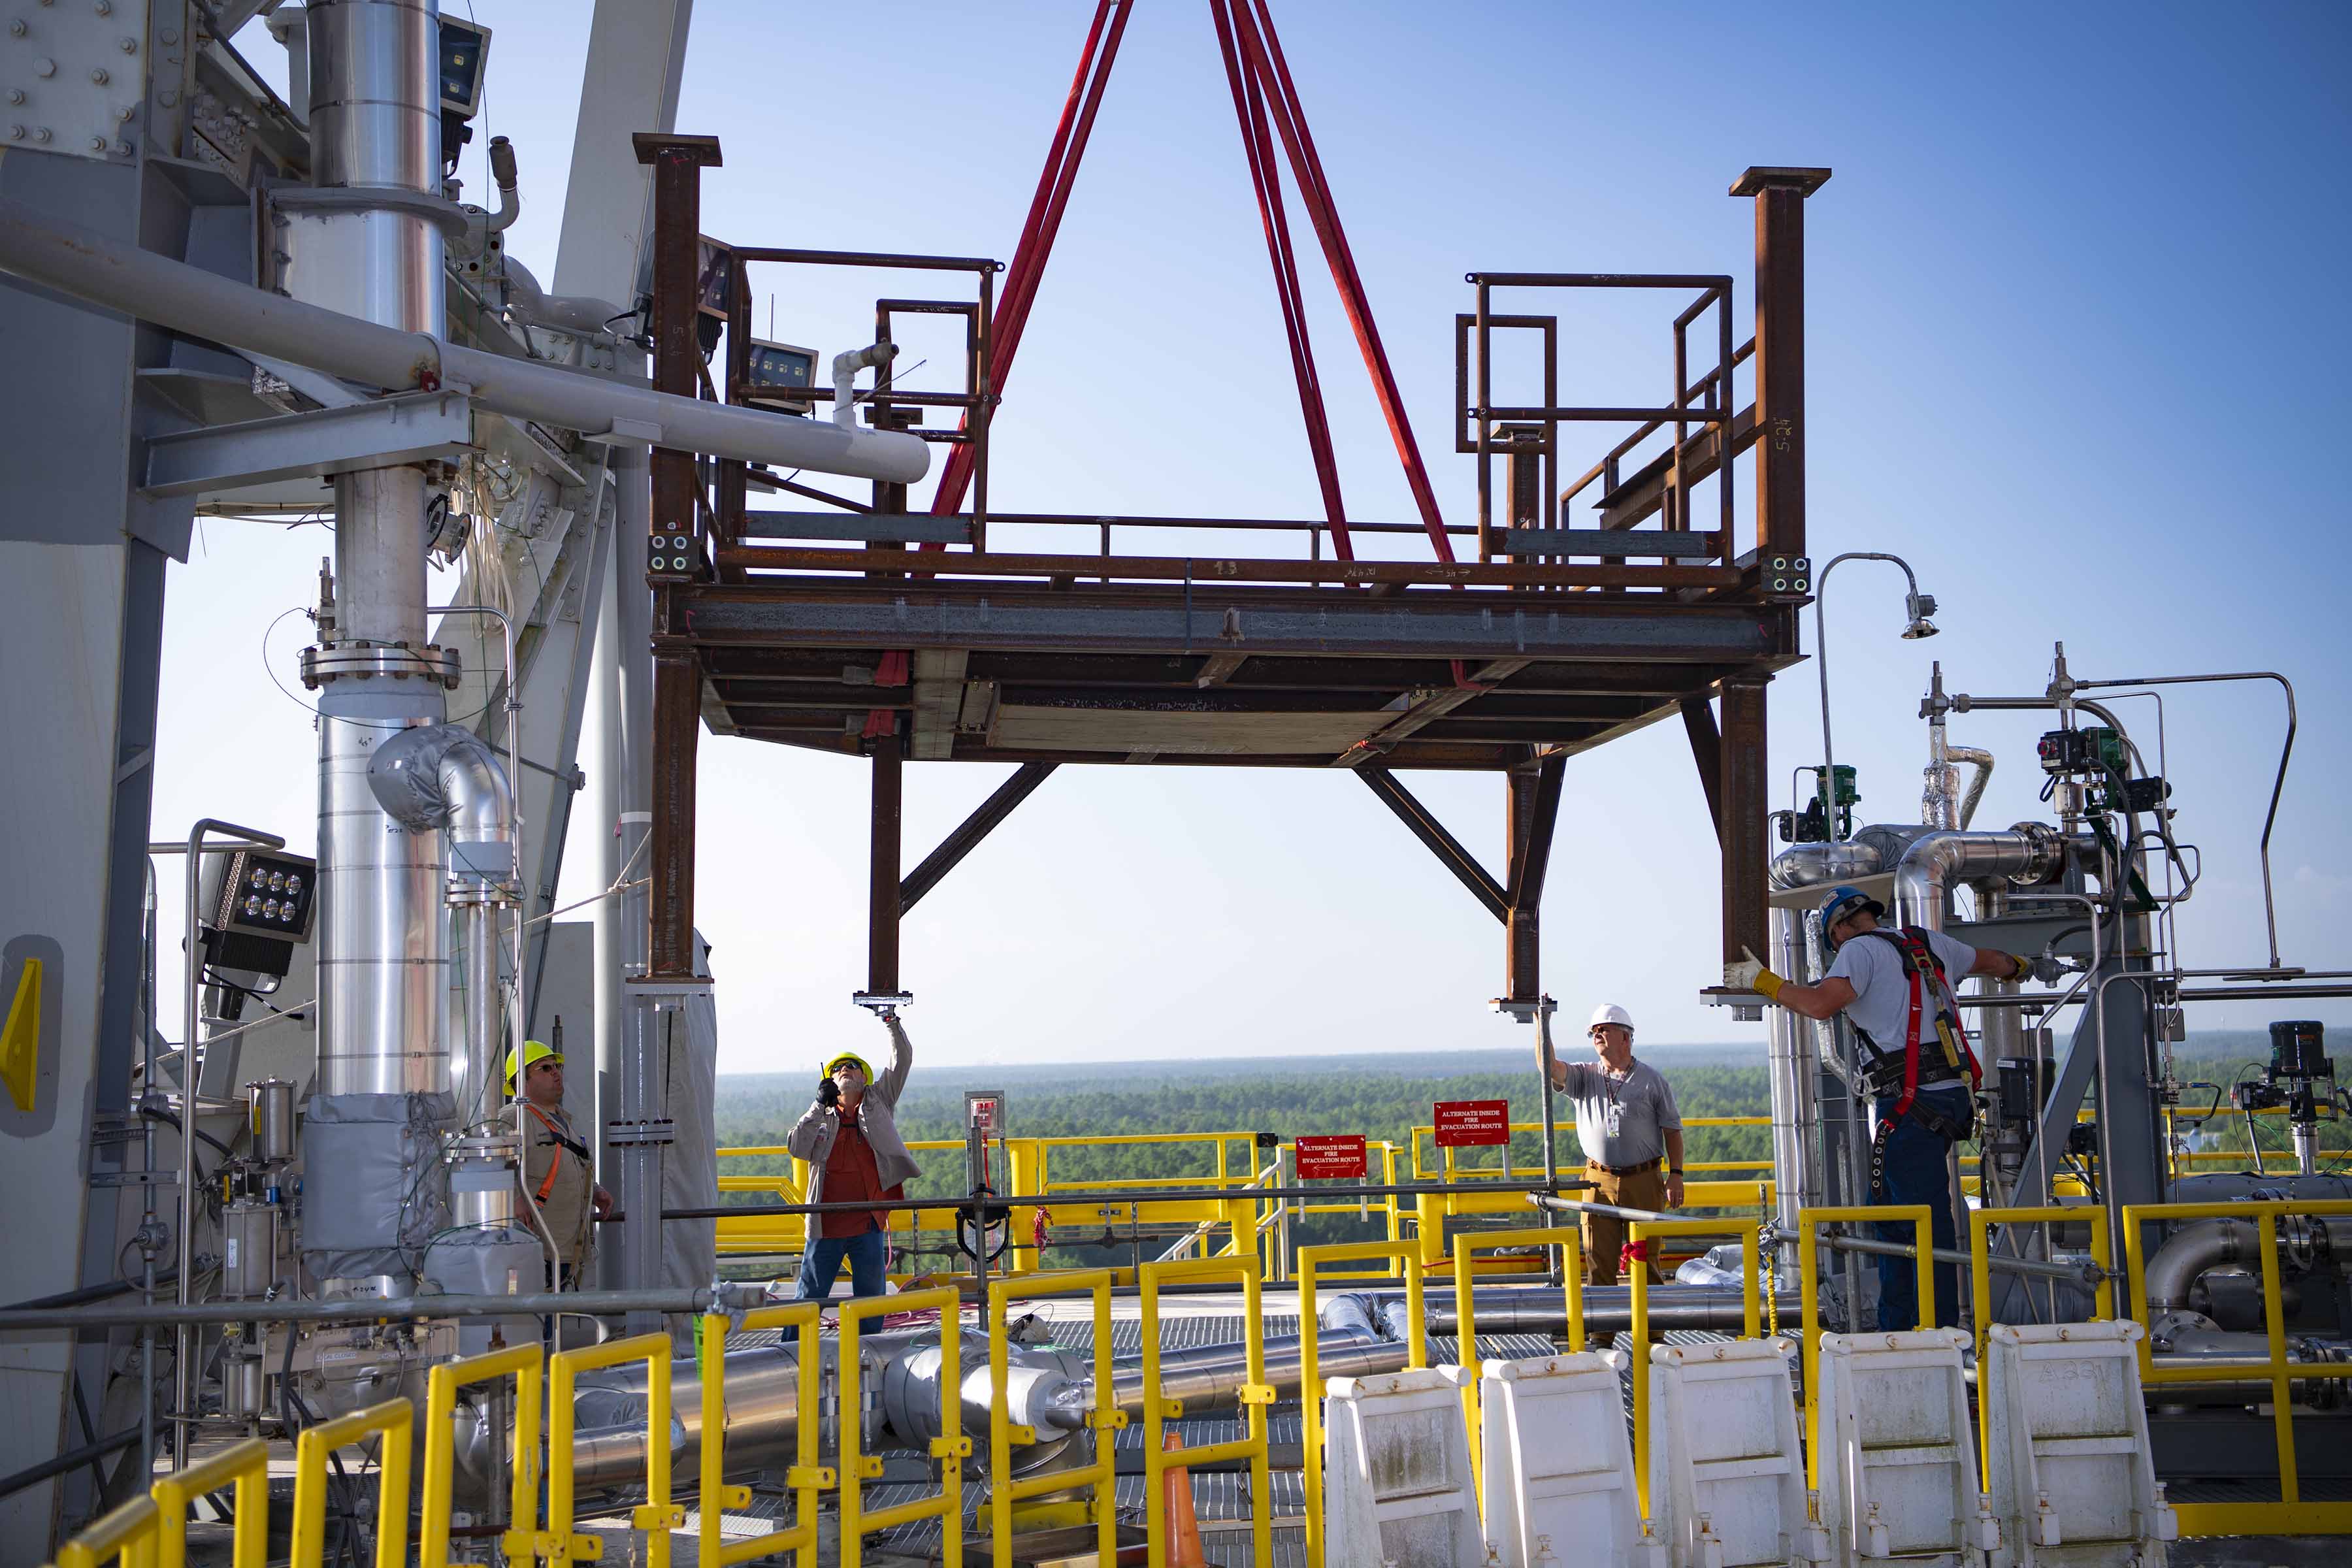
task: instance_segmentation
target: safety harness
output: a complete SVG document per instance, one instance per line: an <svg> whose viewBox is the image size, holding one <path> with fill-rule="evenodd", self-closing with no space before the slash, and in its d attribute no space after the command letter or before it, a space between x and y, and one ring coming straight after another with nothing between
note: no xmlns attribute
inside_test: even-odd
<svg viewBox="0 0 2352 1568"><path fill-rule="evenodd" d="M526 1100L523 1106L540 1121L549 1136L549 1142L568 1151L588 1164L591 1161L590 1152L584 1143L564 1134L550 1118L535 1105ZM534 1195L537 1202L543 1204L551 1194L561 1167L561 1160L551 1160L547 1172Z"/></svg>
<svg viewBox="0 0 2352 1568"><path fill-rule="evenodd" d="M1919 928L1877 929L1858 934L1887 941L1899 951L1910 986L1904 1047L1899 1058L1858 1027L1856 1032L1874 1055L1869 1071L1869 1088L1876 1094L1897 1092L1894 1113L1880 1122L1873 1141L1872 1190L1874 1196L1883 1191L1885 1148L1893 1131L1907 1116L1916 1119L1931 1132L1958 1143L1974 1133L1974 1100L1964 1122L1916 1101L1920 1080L1920 1052L1929 1016L1946 1068L1955 1077L1965 1070L1972 1090L1981 1084L1981 1069L1957 1015L1947 971ZM1932 992L1932 1016L1927 1003Z"/></svg>

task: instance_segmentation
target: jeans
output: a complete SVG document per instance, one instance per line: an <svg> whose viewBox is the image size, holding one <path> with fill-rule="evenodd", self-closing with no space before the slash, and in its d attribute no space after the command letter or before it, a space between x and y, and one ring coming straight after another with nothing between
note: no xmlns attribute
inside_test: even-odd
<svg viewBox="0 0 2352 1568"><path fill-rule="evenodd" d="M1955 1249L1958 1242L1947 1162L1951 1142L1930 1130L1913 1115L1906 1115L1885 1139L1881 1185L1870 1201L1878 1205L1926 1205L1930 1209L1933 1246ZM1906 1331L1918 1326L1916 1259L1906 1257L1883 1257L1876 1259L1880 1286L1877 1322L1883 1331ZM1970 1116L1969 1088L1964 1081L1918 1090L1915 1103L1966 1125ZM1957 1265L1938 1264L1934 1268L1935 1325L1947 1328L1958 1326L1959 1272ZM1908 1220L1877 1226L1880 1239L1915 1244L1916 1233ZM1876 1115L1881 1123L1893 1117L1895 1100L1890 1097L1876 1101Z"/></svg>
<svg viewBox="0 0 2352 1568"><path fill-rule="evenodd" d="M802 1300L821 1300L829 1296L845 1257L851 1266L853 1296L862 1298L885 1294L886 1244L883 1233L877 1229L849 1237L814 1237L808 1243L800 1277L800 1291Z"/></svg>

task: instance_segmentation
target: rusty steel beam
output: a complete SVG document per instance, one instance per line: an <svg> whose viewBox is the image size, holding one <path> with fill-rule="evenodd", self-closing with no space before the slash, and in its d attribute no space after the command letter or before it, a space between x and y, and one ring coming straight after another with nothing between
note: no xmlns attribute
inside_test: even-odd
<svg viewBox="0 0 2352 1568"><path fill-rule="evenodd" d="M677 560L681 548L690 566L648 573L654 592L652 814L648 872L648 977L657 981L695 976L694 893L698 750L701 714L701 675L695 649L683 635L688 618L680 584L700 563L699 485L695 454L658 447L651 454L651 530L656 539L686 539L694 543L653 552L656 562ZM721 162L716 138L640 134L634 139L638 160L654 167L654 384L656 391L693 396L703 369L695 321L699 290L699 171Z"/></svg>
<svg viewBox="0 0 2352 1568"><path fill-rule="evenodd" d="M1806 198L1832 176L1827 168L1750 167L1731 188L1732 196L1754 198L1756 217L1755 319L1755 416L1761 434L1757 451L1757 549L1763 554L1806 555L1806 525L1803 214Z"/></svg>
<svg viewBox="0 0 2352 1568"><path fill-rule="evenodd" d="M1507 837L1506 998L1531 1001L1540 995L1540 909L1557 818L1565 758L1558 753L1548 753L1530 765L1517 766L1507 773Z"/></svg>
<svg viewBox="0 0 2352 1568"><path fill-rule="evenodd" d="M840 572L888 567L958 578L1102 578L1123 582L1423 584L1497 587L1724 589L1738 586L1743 574L1724 566L1440 563L1041 554L1000 552L940 554L898 550L877 543L861 551L756 545L723 547L718 556L720 565L766 572Z"/></svg>
<svg viewBox="0 0 2352 1568"><path fill-rule="evenodd" d="M1034 761L1024 763L957 827L899 884L898 910L901 917L969 854L1060 765L1055 762Z"/></svg>
<svg viewBox="0 0 2352 1568"><path fill-rule="evenodd" d="M1707 697L1703 692L1681 699L1679 706L1708 808L1710 821L1716 825L1720 846L1723 821L1722 742Z"/></svg>
<svg viewBox="0 0 2352 1568"><path fill-rule="evenodd" d="M1497 658L1778 668L1797 658L1793 622L1766 606L1571 595L1487 596L1474 593L1407 594L1389 600L1339 591L1258 595L1240 588L1103 592L1084 585L1058 595L983 584L822 584L800 581L698 587L693 593L695 638L704 647L845 648L939 647L1065 654L1167 655L1195 658L1213 650L1334 657L1377 655L1473 659Z"/></svg>
<svg viewBox="0 0 2352 1568"><path fill-rule="evenodd" d="M1744 948L1765 953L1768 894L1769 781L1766 721L1768 679L1743 675L1726 679L1721 687L1720 803L1717 819L1722 871L1722 932L1725 961L1739 959Z"/></svg>
<svg viewBox="0 0 2352 1568"><path fill-rule="evenodd" d="M869 952L867 990L877 994L899 992L900 878L903 781L901 741L894 729L871 741L872 777L870 849Z"/></svg>
<svg viewBox="0 0 2352 1568"><path fill-rule="evenodd" d="M1364 767L1353 771L1372 791L1498 921L1508 921L1508 905L1504 888L1386 767Z"/></svg>
<svg viewBox="0 0 2352 1568"><path fill-rule="evenodd" d="M695 976L694 916L697 767L700 715L700 677L692 647L685 640L657 631L653 656L653 750L648 912L649 925L649 978L659 980ZM668 626L671 594L666 590L656 595L656 627Z"/></svg>
<svg viewBox="0 0 2352 1568"><path fill-rule="evenodd" d="M1336 758L1333 766L1359 767L1389 751L1407 738L1485 693L1485 689L1517 672L1530 661L1524 659L1506 659L1488 662L1468 679L1443 688L1426 689L1397 700L1406 704L1398 716Z"/></svg>
<svg viewBox="0 0 2352 1568"><path fill-rule="evenodd" d="M1605 531L1628 531L1659 511L1675 488L1673 450L1669 447L1594 503L1600 512L1599 527ZM1682 454L1682 487L1690 489L1717 471L1720 443L1717 431L1711 428L1686 442ZM1757 442L1757 413L1753 406L1738 414L1732 426L1732 447L1735 457L1747 453Z"/></svg>

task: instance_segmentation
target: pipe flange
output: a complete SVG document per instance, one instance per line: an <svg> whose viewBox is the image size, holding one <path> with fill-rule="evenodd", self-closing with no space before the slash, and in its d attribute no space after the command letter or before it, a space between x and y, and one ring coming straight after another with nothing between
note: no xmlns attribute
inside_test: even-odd
<svg viewBox="0 0 2352 1568"><path fill-rule="evenodd" d="M337 643L306 648L301 657L301 679L306 689L317 689L329 681L341 679L425 679L455 689L461 680L461 658L457 650L430 644L420 650L404 644Z"/></svg>
<svg viewBox="0 0 2352 1568"><path fill-rule="evenodd" d="M2027 839L2030 846L2030 859L2022 869L2008 875L2007 880L2022 889L2045 882L2063 870L2066 838L2057 828L2046 823L2026 821L2014 824L2011 830Z"/></svg>

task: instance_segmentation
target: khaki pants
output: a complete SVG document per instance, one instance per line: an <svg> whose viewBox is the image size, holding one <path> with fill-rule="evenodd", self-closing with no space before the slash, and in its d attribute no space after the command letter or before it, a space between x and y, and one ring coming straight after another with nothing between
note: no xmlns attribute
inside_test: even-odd
<svg viewBox="0 0 2352 1568"><path fill-rule="evenodd" d="M1592 1184L1586 1195L1592 1202L1662 1212L1666 1206L1663 1162L1623 1176L1613 1174L1601 1166L1588 1163L1585 1178ZM1586 1255L1588 1284L1605 1286L1619 1283L1622 1253L1627 1242L1628 1222L1615 1217L1588 1213L1581 1215L1582 1241ZM1653 1260L1646 1263L1652 1282L1663 1282L1664 1275ZM1655 1242L1643 1244L1654 1254Z"/></svg>

